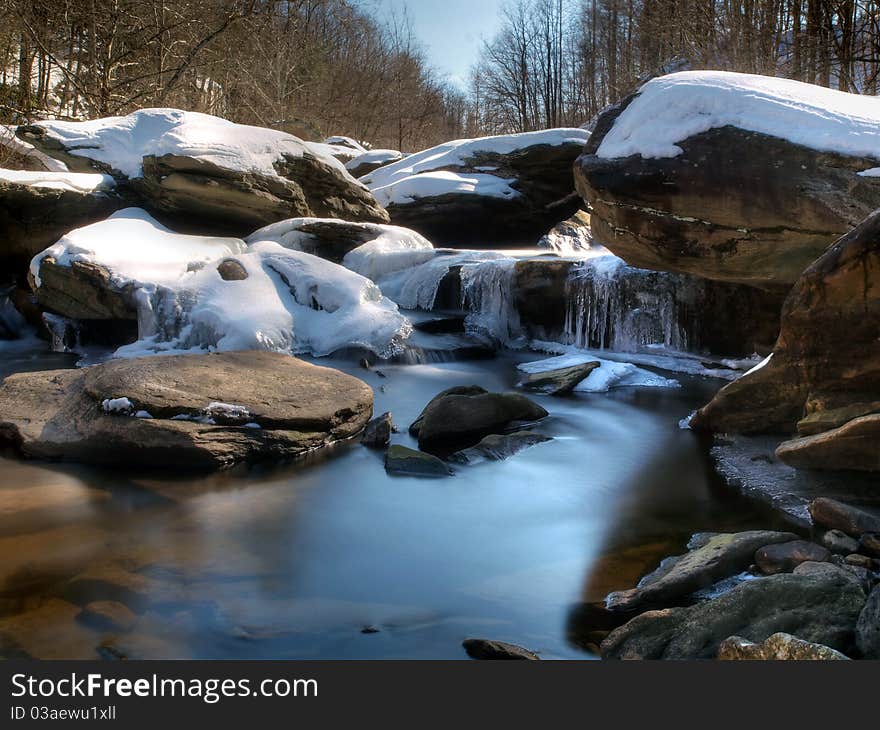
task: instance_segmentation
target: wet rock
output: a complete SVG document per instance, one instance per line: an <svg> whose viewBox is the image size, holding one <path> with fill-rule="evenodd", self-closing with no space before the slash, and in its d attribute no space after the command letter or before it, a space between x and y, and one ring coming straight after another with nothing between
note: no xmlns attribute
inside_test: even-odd
<svg viewBox="0 0 880 730"><path fill-rule="evenodd" d="M755 552L755 562L762 572L767 575L793 571L800 564L808 561L821 563L830 560L831 554L827 548L808 541L799 540L795 541L764 546Z"/></svg>
<svg viewBox="0 0 880 730"><path fill-rule="evenodd" d="M218 272L222 279L226 281L239 281L248 279L248 273L242 264L234 259L228 259L221 262L217 267Z"/></svg>
<svg viewBox="0 0 880 730"><path fill-rule="evenodd" d="M880 326L880 212L876 212L834 244L804 272L793 287L783 307L780 336L771 356L764 364L722 389L709 404L699 410L691 420L692 429L716 432L757 433L797 433L801 438L783 445L778 451L779 458L796 467L873 470L879 468L876 445L880 418L876 416L880 386L880 341L876 334Z"/></svg>
<svg viewBox="0 0 880 730"><path fill-rule="evenodd" d="M391 445L386 453L385 460L385 468L387 472L404 476L427 477L448 477L455 472L443 461L435 456L400 445Z"/></svg>
<svg viewBox="0 0 880 730"><path fill-rule="evenodd" d="M561 255L567 255L590 249L593 242L590 224L590 214L583 210L579 210L568 219L557 224L540 239L536 245L540 248L547 248Z"/></svg>
<svg viewBox="0 0 880 730"><path fill-rule="evenodd" d="M862 658L876 660L880 659L880 585L877 585L871 592L858 620L856 627L856 646Z"/></svg>
<svg viewBox="0 0 880 730"><path fill-rule="evenodd" d="M860 536L859 547L863 552L876 558L880 558L880 533L874 532L868 532ZM849 552L856 552L853 550Z"/></svg>
<svg viewBox="0 0 880 730"><path fill-rule="evenodd" d="M518 645L498 641L472 638L464 640L462 645L470 658L477 660L539 660L540 656Z"/></svg>
<svg viewBox="0 0 880 730"><path fill-rule="evenodd" d="M389 444L391 435L393 431L393 420L390 412L386 412L380 416L370 421L365 428L362 438L362 442L366 447L376 449L384 448Z"/></svg>
<svg viewBox="0 0 880 730"><path fill-rule="evenodd" d="M0 385L0 440L32 458L177 469L215 469L243 461L291 458L358 434L370 417L373 393L366 384L338 371L308 364L292 357L273 353L252 351L203 355L167 356L114 360L85 369L27 373L10 376ZM206 414L212 406L215 412L234 413L241 426L222 425ZM140 413L151 417L131 417Z"/></svg>
<svg viewBox="0 0 880 730"><path fill-rule="evenodd" d="M552 437L527 431L522 431L509 434L492 434L482 439L476 446L454 453L449 457L450 461L467 464L485 460L504 460L513 456L521 451L538 444L553 440Z"/></svg>
<svg viewBox="0 0 880 730"><path fill-rule="evenodd" d="M136 615L125 605L116 601L95 601L86 605L77 618L84 623L102 631L114 631L125 632L131 630L137 620Z"/></svg>
<svg viewBox="0 0 880 730"><path fill-rule="evenodd" d="M609 634L601 647L603 657L615 659L678 659L715 658L722 642L734 635L759 644L781 630L805 641L825 645L846 654L854 649L856 623L865 604L865 594L855 579L829 564L803 563L793 574L780 574L742 583L728 592L712 600L692 606L645 612ZM826 569L803 572L803 566L826 565Z"/></svg>
<svg viewBox="0 0 880 730"><path fill-rule="evenodd" d="M707 588L718 581L748 569L758 549L770 544L790 542L797 537L791 533L764 531L750 531L741 533L721 534L704 533L696 535L689 544L689 553L664 559L657 569L643 578L635 589L610 593L606 600L606 606L609 610L628 611L650 604L657 604L683 597L701 589Z"/></svg>
<svg viewBox="0 0 880 730"><path fill-rule="evenodd" d="M820 497L813 500L809 506L809 511L814 523L824 527L839 530L853 537L858 538L865 533L880 532L880 517L871 513L829 498Z"/></svg>
<svg viewBox="0 0 880 730"><path fill-rule="evenodd" d="M502 431L517 422L533 422L544 418L549 415L547 411L529 398L517 393L479 393L474 395L448 394L430 403L421 416L418 434L419 446L422 450L431 451L455 450L456 446L471 446L479 442L484 436Z"/></svg>
<svg viewBox="0 0 880 730"><path fill-rule="evenodd" d="M443 398L450 395L475 395L487 393L485 389L476 385L467 385L465 386L455 386L440 392L432 398L409 428L408 431L410 435L417 438L421 427L423 417L430 407Z"/></svg>
<svg viewBox="0 0 880 730"><path fill-rule="evenodd" d="M826 532L822 538L822 544L829 550L834 553L846 555L855 552L859 549L859 542L840 530L833 529Z"/></svg>
<svg viewBox="0 0 880 730"><path fill-rule="evenodd" d="M744 638L735 636L727 639L720 645L717 659L722 660L745 660L749 661L758 660L770 661L791 660L795 661L814 660L820 661L835 660L849 660L847 656L836 650L823 645L804 641L789 634L780 632L771 636L761 643L754 643Z"/></svg>
<svg viewBox="0 0 880 730"><path fill-rule="evenodd" d="M852 566L870 571L877 570L878 562L867 556L856 553L845 556L845 561L847 565Z"/></svg>
<svg viewBox="0 0 880 730"><path fill-rule="evenodd" d="M697 275L707 278L767 288L787 288L837 238L880 206L880 185L857 174L876 162L869 159L815 151L776 137L727 126L695 134L677 143L683 153L673 157L600 158L596 153L620 114L639 98L637 93L604 113L574 169L579 192L591 206L593 237L634 266Z"/></svg>
<svg viewBox="0 0 880 730"><path fill-rule="evenodd" d="M540 391L550 395L564 395L569 393L594 370L600 366L599 360L563 368L525 375L519 382L523 387Z"/></svg>

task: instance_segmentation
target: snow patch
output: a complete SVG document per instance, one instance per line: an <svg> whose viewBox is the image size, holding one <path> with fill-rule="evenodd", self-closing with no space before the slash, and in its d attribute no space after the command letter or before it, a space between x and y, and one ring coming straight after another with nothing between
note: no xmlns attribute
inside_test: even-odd
<svg viewBox="0 0 880 730"><path fill-rule="evenodd" d="M43 188L85 193L109 191L115 188L115 181L111 176L98 173L78 173L51 171L31 171L0 169L0 181L38 188Z"/></svg>
<svg viewBox="0 0 880 730"><path fill-rule="evenodd" d="M105 399L102 402L102 408L105 413L110 414L131 414L134 410L134 404L126 397L121 397L117 398Z"/></svg>

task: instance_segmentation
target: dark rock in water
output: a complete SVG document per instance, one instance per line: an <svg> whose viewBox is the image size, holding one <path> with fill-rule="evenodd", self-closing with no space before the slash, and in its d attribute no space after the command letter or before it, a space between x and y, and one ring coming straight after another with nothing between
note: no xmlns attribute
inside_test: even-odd
<svg viewBox="0 0 880 730"><path fill-rule="evenodd" d="M393 431L393 424L392 417L389 411L370 421L365 428L362 438L362 442L366 447L377 449L384 448L389 444L391 435Z"/></svg>
<svg viewBox="0 0 880 730"><path fill-rule="evenodd" d="M818 571L806 572L801 569L816 564L804 563L793 574L781 574L742 583L717 598L692 606L645 612L609 634L601 647L603 657L613 659L682 659L715 658L722 642L729 637L736 636L758 643L781 631L792 634L805 641L824 645L847 654L854 649L856 623L865 604L865 594L856 579L830 564Z"/></svg>
<svg viewBox="0 0 880 730"><path fill-rule="evenodd" d="M849 566L853 566L857 568L861 568L868 571L873 571L879 567L880 563L867 556L856 553L845 556L845 561Z"/></svg>
<svg viewBox="0 0 880 730"><path fill-rule="evenodd" d="M537 654L517 645L504 642L482 639L465 639L462 644L469 657L476 660L539 660L540 658Z"/></svg>
<svg viewBox="0 0 880 730"><path fill-rule="evenodd" d="M380 629L374 626L370 625L371 626L365 626L361 629L360 633L362 634L369 635L373 634L380 633Z"/></svg>
<svg viewBox="0 0 880 730"><path fill-rule="evenodd" d="M610 593L606 600L606 606L609 610L622 611L634 610L642 606L674 600L711 586L718 581L744 571L751 565L756 550L770 544L788 542L797 538L794 534L769 531L750 531L741 533L719 534L697 534L688 545L689 553L665 559L657 569L643 578L635 589Z"/></svg>
<svg viewBox="0 0 880 730"><path fill-rule="evenodd" d="M880 533L874 532L869 532L861 535L858 547L867 554L880 559ZM856 552L853 550L849 552Z"/></svg>
<svg viewBox="0 0 880 730"><path fill-rule="evenodd" d="M826 531L822 538L822 544L833 553L844 554L844 555L856 552L859 548L859 541L836 529Z"/></svg>
<svg viewBox="0 0 880 730"><path fill-rule="evenodd" d="M880 468L876 446L880 425L878 394L880 390L880 338L876 337L880 326L880 210L830 247L798 280L786 300L782 314L780 335L771 357L764 364L724 388L690 420L692 429L724 433L793 433L796 429L802 438L782 445L776 455L794 467L871 470Z"/></svg>
<svg viewBox="0 0 880 730"><path fill-rule="evenodd" d="M456 315L458 316L442 317L416 322L413 325L414 329L423 332L430 334L455 334L465 332L465 315Z"/></svg>
<svg viewBox="0 0 880 730"><path fill-rule="evenodd" d="M793 571L800 564L806 562L827 562L831 557L830 551L826 548L808 541L798 540L789 542L764 546L755 552L755 562L762 572L767 575Z"/></svg>
<svg viewBox="0 0 880 730"><path fill-rule="evenodd" d="M757 644L741 637L734 636L727 639L720 645L717 658L721 660L806 661L849 660L847 656L827 646L804 641L789 634L780 632L769 637L763 642Z"/></svg>
<svg viewBox="0 0 880 730"><path fill-rule="evenodd" d="M241 263L233 259L228 259L221 262L217 267L218 272L222 279L226 281L235 281L246 280L249 274Z"/></svg>
<svg viewBox="0 0 880 730"><path fill-rule="evenodd" d="M564 395L570 393L578 384L589 376L600 364L599 360L576 365L538 373L526 374L520 381L520 385L528 389L538 390L550 395Z"/></svg>
<svg viewBox="0 0 880 730"><path fill-rule="evenodd" d="M856 627L856 646L862 658L867 659L880 660L880 585L877 585L871 592L858 620Z"/></svg>
<svg viewBox="0 0 880 730"><path fill-rule="evenodd" d="M125 605L116 601L95 601L86 605L78 616L79 620L99 630L119 631L123 632L131 630L137 619L136 615Z"/></svg>
<svg viewBox="0 0 880 730"><path fill-rule="evenodd" d="M404 476L427 477L450 477L454 472L445 462L435 456L400 445L393 445L388 448L385 458L385 468L387 472Z"/></svg>
<svg viewBox="0 0 880 730"><path fill-rule="evenodd" d="M459 463L471 463L483 460L503 460L511 457L523 450L538 444L553 440L552 437L526 431L521 431L509 434L492 434L484 438L475 446L455 453L450 456L450 460Z"/></svg>
<svg viewBox="0 0 880 730"><path fill-rule="evenodd" d="M419 448L429 451L455 450L456 446L468 447L477 443L486 435L504 430L515 422L532 422L545 418L549 413L532 400L518 393L478 393L473 395L457 394L448 394L434 400L428 405L420 418L418 432Z"/></svg>
<svg viewBox="0 0 880 730"><path fill-rule="evenodd" d="M820 497L813 500L810 504L809 509L811 517L816 524L833 529L837 529L853 537L858 538L865 533L880 532L880 516L862 510L832 499Z"/></svg>
<svg viewBox="0 0 880 730"><path fill-rule="evenodd" d="M476 385L471 385L467 386L456 386L442 391L432 398L413 423L409 427L409 434L414 437L418 437L423 417L429 408L434 404L443 398L449 395L474 395L488 393L485 389Z"/></svg>
<svg viewBox="0 0 880 730"><path fill-rule="evenodd" d="M880 183L858 174L876 164L875 160L816 151L776 137L728 126L695 134L677 143L683 153L673 157L652 158L635 155L622 158L601 158L595 154L628 104L639 104L638 92L604 114L574 170L579 191L592 208L591 224L594 238L636 267L692 274L712 279L767 288L786 289L837 238L880 206Z"/></svg>
<svg viewBox="0 0 880 730"><path fill-rule="evenodd" d="M291 458L357 435L368 421L372 407L372 390L364 383L339 371L311 365L289 356L257 351L200 355L166 356L114 360L84 369L15 374L6 378L0 386L0 440L32 458L179 469L215 469L243 461ZM221 425L218 420L241 425Z"/></svg>
<svg viewBox="0 0 880 730"><path fill-rule="evenodd" d="M17 270L23 275L31 258L53 244L72 229L100 221L127 205L126 201L115 193L111 186L93 191L84 191L38 186L0 180L0 259L6 272Z"/></svg>

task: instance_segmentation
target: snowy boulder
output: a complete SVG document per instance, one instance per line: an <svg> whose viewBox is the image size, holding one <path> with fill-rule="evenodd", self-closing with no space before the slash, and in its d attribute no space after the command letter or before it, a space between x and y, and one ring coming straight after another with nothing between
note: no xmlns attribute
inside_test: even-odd
<svg viewBox="0 0 880 730"><path fill-rule="evenodd" d="M798 438L779 449L779 457L797 467L878 470L877 445L880 405L880 259L880 211L838 241L802 275L787 298L782 315L780 336L770 357L740 379L725 387L691 419L691 428L717 432L797 434Z"/></svg>
<svg viewBox="0 0 880 730"><path fill-rule="evenodd" d="M367 189L350 175L326 145L310 143L280 131L237 124L208 115L171 109L144 109L125 116L81 122L45 121L17 128L18 135L42 151L65 161L72 170L110 173L154 214L203 233L242 235L268 223L298 216L314 216L385 223L388 217Z"/></svg>
<svg viewBox="0 0 880 730"><path fill-rule="evenodd" d="M365 176L386 165L398 162L407 156L397 150L379 149L362 153L346 162L345 166L352 176L359 178Z"/></svg>
<svg viewBox="0 0 880 730"><path fill-rule="evenodd" d="M364 382L338 371L308 364L290 356L264 352L237 352L207 355L155 357L112 361L84 369L16 374L8 377L0 387L0 441L28 458L142 466L154 468L207 470L226 467L239 462L291 458L357 435L371 417L373 392ZM224 413L242 418L222 419Z"/></svg>
<svg viewBox="0 0 880 730"><path fill-rule="evenodd" d="M386 165L361 178L389 213L393 222L418 231L436 243L457 245L474 242L497 244L532 244L555 224L568 218L576 212L580 203L574 189L572 165L587 141L590 133L580 129L552 129L545 131L449 142L409 156L398 162Z"/></svg>
<svg viewBox="0 0 880 730"><path fill-rule="evenodd" d="M0 169L0 259L10 272L17 268L25 270L27 262L36 254L55 242L69 230L101 220L126 204L115 192L115 182L110 176L97 173L35 172Z"/></svg>
<svg viewBox="0 0 880 730"><path fill-rule="evenodd" d="M699 275L711 279L777 289L787 288L834 240L880 206L880 179L875 177L880 158L880 100L783 79L715 71L673 73L650 81L623 103L605 112L575 168L578 189L592 208L592 236L634 266Z"/></svg>
<svg viewBox="0 0 880 730"><path fill-rule="evenodd" d="M166 228L141 209L124 209L102 222L73 231L33 260L31 267L32 285L41 304L53 312L74 319L137 319L138 340L116 351L118 356L134 356L159 352L261 350L322 356L344 348L364 348L383 358L399 353L412 327L372 281L348 269L303 252L290 250L273 241L255 241L249 245L240 239L181 235Z"/></svg>

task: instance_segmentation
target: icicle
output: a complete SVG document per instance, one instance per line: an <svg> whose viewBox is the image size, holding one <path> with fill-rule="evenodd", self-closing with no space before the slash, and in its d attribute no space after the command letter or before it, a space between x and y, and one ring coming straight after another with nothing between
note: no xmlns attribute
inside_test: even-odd
<svg viewBox="0 0 880 730"><path fill-rule="evenodd" d="M468 312L465 321L465 328L468 333L477 336L487 336L497 343L509 346L522 345L522 330L519 316L514 304L512 292L516 260L507 258L463 265L461 271L462 308Z"/></svg>

